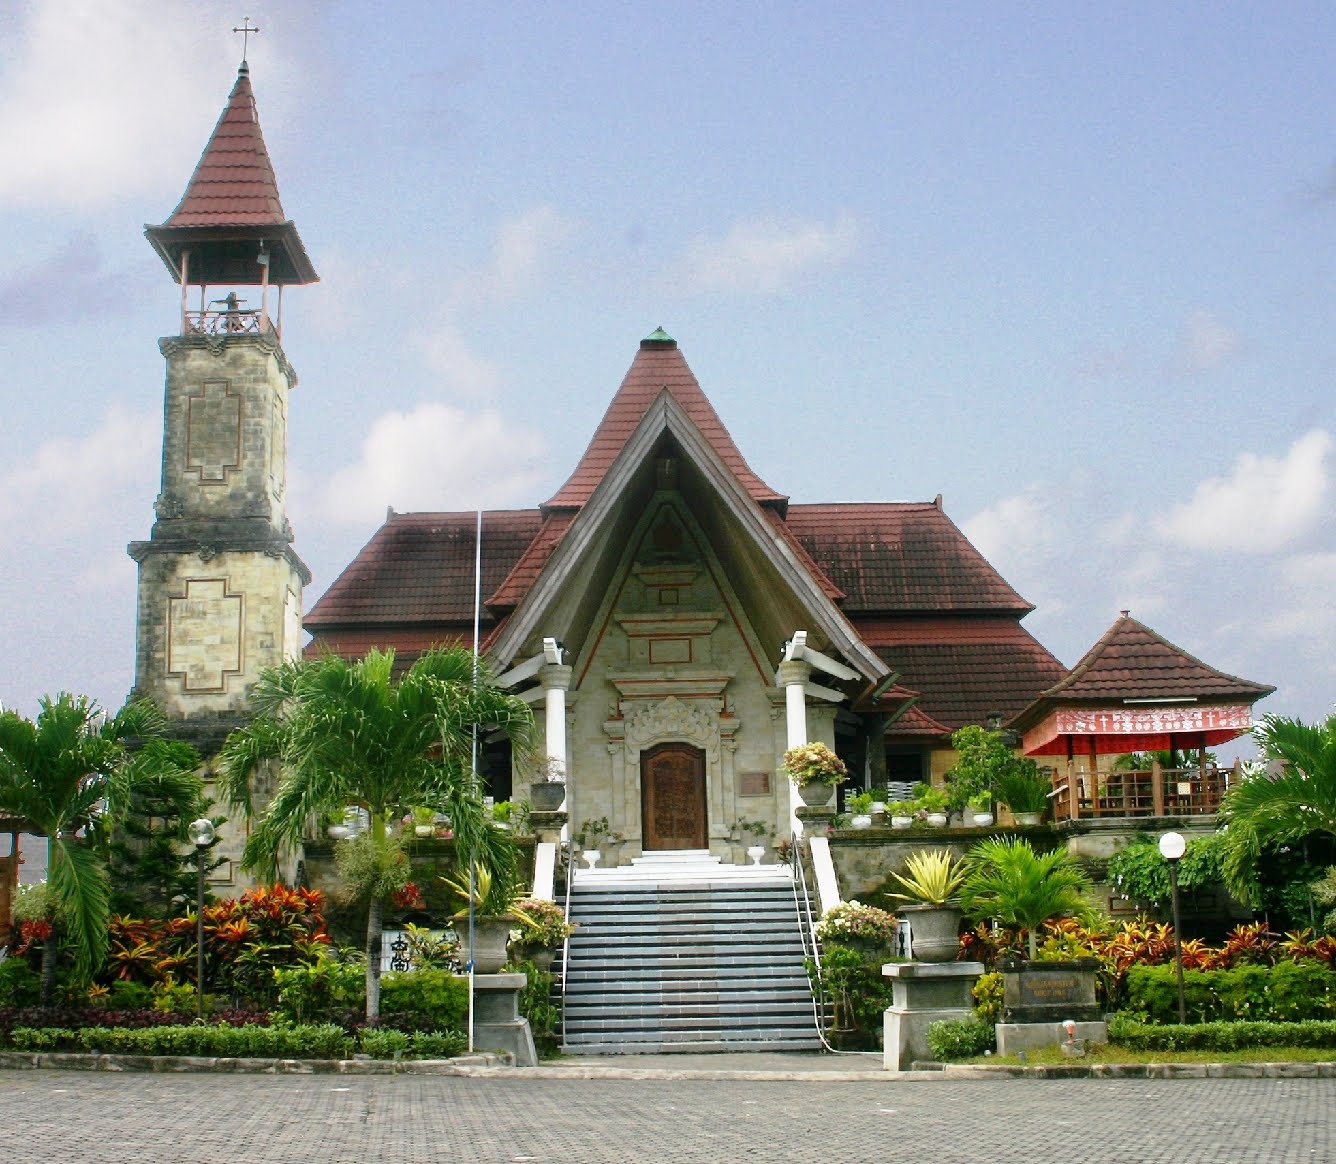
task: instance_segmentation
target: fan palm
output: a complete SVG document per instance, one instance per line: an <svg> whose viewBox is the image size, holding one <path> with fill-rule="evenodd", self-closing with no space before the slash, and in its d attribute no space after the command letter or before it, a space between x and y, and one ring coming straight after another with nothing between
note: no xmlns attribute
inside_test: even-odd
<svg viewBox="0 0 1336 1164"><path fill-rule="evenodd" d="M423 655L397 680L394 675L394 652L374 650L354 662L332 655L288 663L263 673L250 695L258 717L228 738L220 755L222 793L255 824L242 857L243 867L274 877L285 853L296 848L311 821L354 805L366 811L370 825L361 843L370 846L362 887L368 900L367 943L367 1017L378 1017L383 903L394 880L391 867L403 859L390 830L393 820L417 806L449 815L458 851L482 862L496 878L515 876L513 843L487 818L472 763L475 730L500 731L522 750L529 745L533 719L528 704L496 688L477 669L474 655L461 649L437 649ZM271 764L278 767L277 789L262 810L252 801L252 776Z"/></svg>
<svg viewBox="0 0 1336 1164"><path fill-rule="evenodd" d="M10 710L0 714L0 813L23 820L28 831L48 838L47 876L55 904L54 931L43 946L42 1003L51 1002L61 936L71 940L76 978L85 981L100 967L107 953L110 891L102 844L128 808L134 791L152 788L156 794L186 806L193 805L202 792L196 753L188 745L164 738L166 720L151 703L134 700L110 718L89 698L62 693L42 699L34 722Z"/></svg>
<svg viewBox="0 0 1336 1164"><path fill-rule="evenodd" d="M1036 932L1045 922L1053 918L1083 913L1090 907L1086 895L1091 887L1090 878L1065 849L1038 854L1027 840L1020 838L992 838L977 845L968 856L969 870L961 891L961 904L965 913L975 919L995 919L1006 925L1023 927L1028 933L1029 956L1033 960L1037 954Z"/></svg>
<svg viewBox="0 0 1336 1164"><path fill-rule="evenodd" d="M1263 758L1280 763L1282 771L1265 770L1251 774L1228 790L1221 806L1221 816L1226 825L1223 870L1226 887L1242 901L1258 904L1257 873L1266 849L1294 842L1307 835L1319 832L1336 835L1336 711L1322 723L1306 724L1297 719L1268 715L1253 731Z"/></svg>

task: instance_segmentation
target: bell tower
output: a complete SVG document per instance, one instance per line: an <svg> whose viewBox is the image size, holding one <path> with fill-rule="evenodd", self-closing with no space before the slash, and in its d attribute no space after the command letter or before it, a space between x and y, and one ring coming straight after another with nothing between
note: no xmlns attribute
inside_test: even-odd
<svg viewBox="0 0 1336 1164"><path fill-rule="evenodd" d="M294 536L285 512L288 399L298 380L281 344L283 290L318 280L294 224L283 213L273 169L262 136L247 64L243 59L228 101L178 206L165 222L144 231L180 289L178 331L158 341L167 365L161 484L150 536L127 547L138 566L136 694L154 700L176 724L178 733L209 753L247 716L247 693L260 671L300 652L302 590L311 574L292 548Z"/></svg>

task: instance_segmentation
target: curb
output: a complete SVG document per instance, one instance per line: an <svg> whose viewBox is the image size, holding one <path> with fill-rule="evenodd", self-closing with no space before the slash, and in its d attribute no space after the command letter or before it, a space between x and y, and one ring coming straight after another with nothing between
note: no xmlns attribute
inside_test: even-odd
<svg viewBox="0 0 1336 1164"><path fill-rule="evenodd" d="M1038 1066L916 1063L913 1070L890 1072L884 1070L842 1071L641 1068L562 1063L536 1067L513 1067L508 1055L485 1053L445 1060L317 1060L0 1051L0 1069L23 1070L43 1069L178 1074L198 1073L294 1075L425 1075L526 1080L551 1080L564 1077L585 1080L675 1081L840 1082L884 1083L1014 1079L1113 1079L1166 1080L1181 1079L1336 1078L1336 1062L1200 1063L1057 1065Z"/></svg>

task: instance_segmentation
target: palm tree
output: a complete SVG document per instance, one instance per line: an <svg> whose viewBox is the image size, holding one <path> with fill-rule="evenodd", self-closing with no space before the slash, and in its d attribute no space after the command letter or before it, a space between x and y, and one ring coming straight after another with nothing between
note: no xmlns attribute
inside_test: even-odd
<svg viewBox="0 0 1336 1164"><path fill-rule="evenodd" d="M1267 848L1293 843L1312 833L1336 834L1336 711L1322 723L1305 724L1301 720L1269 715L1253 730L1263 758L1281 765L1278 774L1273 767L1250 774L1227 791L1221 806L1221 818L1225 822L1223 872L1226 886L1234 896L1252 905L1259 904L1258 870Z"/></svg>
<svg viewBox="0 0 1336 1164"><path fill-rule="evenodd" d="M133 701L109 719L91 699L62 692L54 698L43 697L35 722L9 710L0 715L0 812L24 821L28 831L48 838L47 876L55 904L52 935L43 943L42 1002L49 1005L53 993L60 935L73 939L75 977L86 982L101 965L107 950L111 898L103 843L127 811L135 790L149 787L183 805L193 804L203 791L195 772L199 758L190 746L164 738L166 722L161 713L147 701Z"/></svg>
<svg viewBox="0 0 1336 1164"><path fill-rule="evenodd" d="M1090 908L1085 894L1092 888L1089 877L1064 848L1039 855L1026 839L1014 838L990 838L980 843L968 854L969 870L961 892L961 905L966 914L975 919L993 918L1007 925L1022 927L1028 932L1029 957L1033 960L1037 955L1036 933L1044 923L1053 918L1084 913Z"/></svg>
<svg viewBox="0 0 1336 1164"><path fill-rule="evenodd" d="M374 650L355 662L333 655L286 663L263 673L250 694L258 717L228 738L220 755L222 793L255 824L242 856L242 867L275 877L285 853L296 849L312 821L356 805L369 815L357 879L368 900L366 943L367 1018L378 1018L383 902L396 884L396 868L404 858L393 837L392 822L413 808L426 808L449 815L458 852L476 858L495 875L514 878L513 847L507 834L495 828L485 812L473 764L474 736L479 731L499 731L522 749L529 745L534 720L527 703L492 686L471 652L456 648L427 651L397 680L394 675L394 652ZM262 809L252 801L252 775L270 765L278 767L276 791Z"/></svg>

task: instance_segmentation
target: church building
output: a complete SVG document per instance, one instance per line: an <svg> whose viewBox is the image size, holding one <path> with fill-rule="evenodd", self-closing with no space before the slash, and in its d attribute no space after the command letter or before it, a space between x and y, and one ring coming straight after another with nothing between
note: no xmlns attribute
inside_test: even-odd
<svg viewBox="0 0 1336 1164"><path fill-rule="evenodd" d="M584 453L556 494L527 510L389 514L384 524L302 619L302 589L310 580L286 516L286 421L298 378L281 345L283 290L318 280L294 223L284 215L244 60L225 109L176 210L145 233L180 289L179 332L159 341L167 365L162 480L150 536L128 548L139 566L136 693L154 699L207 755L248 715L247 694L261 670L301 653L393 647L404 664L433 645L472 644L476 616L490 672L542 712L544 759L532 770L515 769L506 750L488 748L483 771L493 797L523 799L539 776L562 776L570 822L606 820L620 860L651 852L707 850L723 856L743 822L779 840L795 819L793 792L780 766L787 747L822 740L849 764L853 787L905 789L915 781L939 781L952 763L951 732L965 725L1014 723L1035 755L1077 758L1144 747L1200 748L1246 731L1252 702L1271 690L1212 669L1126 617L1071 674L1022 624L1031 607L972 546L944 511L942 501L798 504L752 471L672 336L658 328L642 340ZM1054 776L1054 797L1074 816L1109 810L1108 788ZM1145 804L1163 812L1164 793Z"/></svg>

